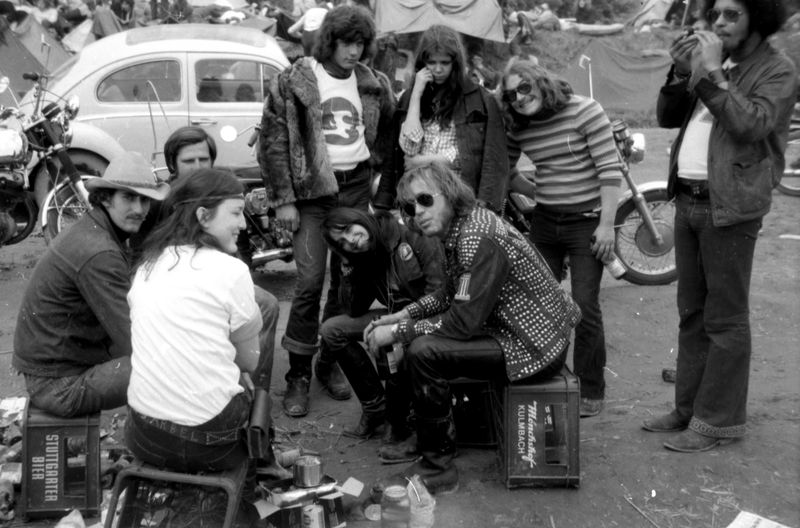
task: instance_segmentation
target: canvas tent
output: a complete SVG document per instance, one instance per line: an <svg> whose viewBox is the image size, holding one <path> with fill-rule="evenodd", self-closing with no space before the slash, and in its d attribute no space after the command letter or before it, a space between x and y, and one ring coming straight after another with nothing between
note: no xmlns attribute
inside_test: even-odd
<svg viewBox="0 0 800 528"><path fill-rule="evenodd" d="M648 23L656 21L662 22L666 21L667 15L673 4L673 0L643 0L641 8L633 18L628 23L633 25L637 29Z"/></svg>
<svg viewBox="0 0 800 528"><path fill-rule="evenodd" d="M590 92L589 71L592 76L591 86L594 98L608 111L639 111L646 112L655 108L658 93L666 78L667 72L672 62L666 50L658 54L628 54L609 47L601 41L595 39L583 53L590 61L584 60L584 68L580 68L578 59L563 73L563 77L571 84L576 93L589 96Z"/></svg>
<svg viewBox="0 0 800 528"><path fill-rule="evenodd" d="M502 12L496 0L381 0L375 3L375 17L378 34L384 34L392 32L399 34L424 31L430 26L436 24L446 24L461 33L485 39L501 42L505 42L502 25Z"/></svg>

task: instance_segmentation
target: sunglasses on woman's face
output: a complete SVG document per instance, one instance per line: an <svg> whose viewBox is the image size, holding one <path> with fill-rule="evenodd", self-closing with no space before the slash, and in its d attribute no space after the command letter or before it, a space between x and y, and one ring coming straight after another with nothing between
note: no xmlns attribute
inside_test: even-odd
<svg viewBox="0 0 800 528"><path fill-rule="evenodd" d="M414 198L414 201L406 201L401 204L401 210L408 216L413 218L416 214L416 205L418 204L423 207L428 208L434 205L434 197L441 195L441 193L429 194L431 193L421 193Z"/></svg>
<svg viewBox="0 0 800 528"><path fill-rule="evenodd" d="M744 12L740 10L734 9L723 9L711 8L706 13L706 18L709 23L715 23L719 17L722 16L728 21L734 24L738 22L740 16L744 14Z"/></svg>
<svg viewBox="0 0 800 528"><path fill-rule="evenodd" d="M507 103L512 103L517 100L518 95L522 95L522 96L530 94L533 88L530 82L526 81L521 81L515 88L507 90L503 90L502 95L502 100Z"/></svg>

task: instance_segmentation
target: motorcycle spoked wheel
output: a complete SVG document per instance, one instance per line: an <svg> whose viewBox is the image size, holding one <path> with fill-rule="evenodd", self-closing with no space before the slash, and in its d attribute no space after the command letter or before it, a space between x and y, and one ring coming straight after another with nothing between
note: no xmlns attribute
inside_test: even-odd
<svg viewBox="0 0 800 528"><path fill-rule="evenodd" d="M677 279L674 242L674 227L675 207L674 200L670 200L665 189L652 189L643 193L646 202L657 228L663 239L662 245L656 244L649 232L633 200L629 199L618 207L615 222L616 253L627 269L623 278L629 282L639 285L663 285L671 283Z"/></svg>
<svg viewBox="0 0 800 528"><path fill-rule="evenodd" d="M26 196L24 200L18 202L10 212L11 216L17 224L17 231L13 237L6 241L4 245L10 245L18 243L30 235L36 225L38 216L38 208L34 199L30 196Z"/></svg>
<svg viewBox="0 0 800 528"><path fill-rule="evenodd" d="M51 199L44 204L47 223L43 231L46 243L49 244L58 234L67 229L81 218L87 211L86 207L75 193L71 185L64 185L51 195Z"/></svg>
<svg viewBox="0 0 800 528"><path fill-rule="evenodd" d="M800 139L789 142L785 153L786 169L780 181L777 186L777 190L787 195L794 196L800 196Z"/></svg>

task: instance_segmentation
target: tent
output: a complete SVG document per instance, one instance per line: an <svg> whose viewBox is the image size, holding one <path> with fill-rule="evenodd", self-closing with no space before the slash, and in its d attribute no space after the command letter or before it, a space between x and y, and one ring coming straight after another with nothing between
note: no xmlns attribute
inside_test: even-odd
<svg viewBox="0 0 800 528"><path fill-rule="evenodd" d="M436 24L445 24L464 34L499 42L505 42L502 25L502 13L497 0L381 0L375 3L375 17L377 29L380 35L392 32L399 34L424 31L430 26Z"/></svg>
<svg viewBox="0 0 800 528"><path fill-rule="evenodd" d="M9 106L15 105L11 92L19 99L31 88L31 82L21 78L24 72L39 72L44 71L44 67L35 54L28 49L10 27L5 17L0 16L0 58L0 76L8 76L10 83L9 89L0 95L0 105Z"/></svg>
<svg viewBox="0 0 800 528"><path fill-rule="evenodd" d="M92 32L93 20L87 18L63 37L62 42L63 46L68 50L74 53L78 53L87 45L97 40Z"/></svg>
<svg viewBox="0 0 800 528"><path fill-rule="evenodd" d="M584 52L584 58L569 66L562 75L572 86L576 93L589 96L591 91L594 98L608 111L639 111L646 112L655 108L657 97L672 61L667 52L652 54L633 55L611 48L599 39L590 44Z"/></svg>
<svg viewBox="0 0 800 528"><path fill-rule="evenodd" d="M633 25L637 29L648 23L655 21L661 22L665 22L669 11L672 7L674 0L643 0L641 9L637 13L628 23Z"/></svg>
<svg viewBox="0 0 800 528"><path fill-rule="evenodd" d="M38 61L42 66L37 71L44 71L51 72L67 61L70 55L56 39L40 24L36 21L34 17L29 15L16 26L13 30L18 39Z"/></svg>

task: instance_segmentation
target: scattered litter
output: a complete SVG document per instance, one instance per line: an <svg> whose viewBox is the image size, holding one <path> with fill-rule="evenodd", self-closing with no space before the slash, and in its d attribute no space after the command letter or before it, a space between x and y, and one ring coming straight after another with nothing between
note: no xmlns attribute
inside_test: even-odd
<svg viewBox="0 0 800 528"><path fill-rule="evenodd" d="M741 511L733 521L727 528L791 528L787 526L765 518L759 515L749 512Z"/></svg>
<svg viewBox="0 0 800 528"><path fill-rule="evenodd" d="M85 520L78 509L73 510L59 521L55 528L86 528Z"/></svg>
<svg viewBox="0 0 800 528"><path fill-rule="evenodd" d="M800 235L790 234L783 234L778 237L780 239L796 240L800 240Z"/></svg>
<svg viewBox="0 0 800 528"><path fill-rule="evenodd" d="M608 371L610 373L615 377L619 377L617 373L614 372L614 371L607 367L604 367L604 370Z"/></svg>

